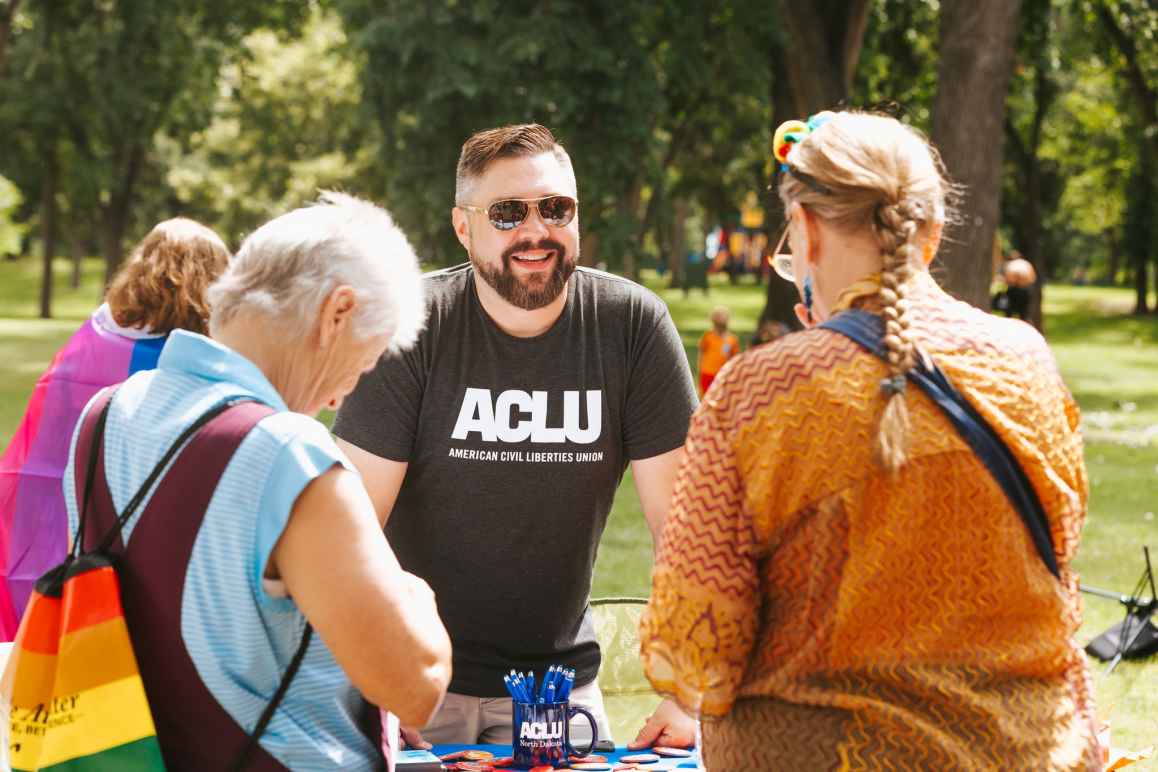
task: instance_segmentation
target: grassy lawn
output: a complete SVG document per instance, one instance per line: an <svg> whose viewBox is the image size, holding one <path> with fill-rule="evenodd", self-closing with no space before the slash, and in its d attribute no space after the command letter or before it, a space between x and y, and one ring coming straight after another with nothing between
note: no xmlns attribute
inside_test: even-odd
<svg viewBox="0 0 1158 772"><path fill-rule="evenodd" d="M1129 316L1133 294L1128 290L1058 286L1047 289L1047 335L1066 379L1082 408L1091 490L1090 513L1077 563L1085 583L1119 592L1130 591L1142 569L1141 545L1148 543L1158 560L1158 316L1140 319ZM33 382L96 301L102 266L94 260L85 265L85 282L79 291L65 290L70 266L63 259L57 266L56 320L36 320L37 266L33 261L0 262L0 446L6 445L22 414ZM646 596L649 585L651 544L630 478L621 487L597 561L593 596ZM1111 677L1103 675L1104 666L1093 663L1100 711L1113 721L1115 744L1134 749L1158 743L1158 657L1143 663L1123 663ZM709 311L718 304L732 310L732 327L746 344L763 304L762 287L713 283L710 295L664 290L652 275L646 279L667 301L694 366L696 342L707 327ZM1121 608L1114 602L1086 596L1086 620L1078 639L1083 643L1121 618ZM616 727L620 741L635 728Z"/></svg>

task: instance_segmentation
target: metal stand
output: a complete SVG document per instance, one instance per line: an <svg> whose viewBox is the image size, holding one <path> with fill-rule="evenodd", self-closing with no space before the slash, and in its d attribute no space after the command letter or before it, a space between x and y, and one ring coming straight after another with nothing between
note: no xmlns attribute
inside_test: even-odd
<svg viewBox="0 0 1158 772"><path fill-rule="evenodd" d="M1144 658L1158 651L1158 629L1150 619L1158 610L1158 593L1155 589L1155 581L1148 547L1143 547L1145 568L1131 595L1124 595L1084 585L1079 586L1082 591L1096 596L1119 601L1126 609L1123 621L1115 625L1097 637L1087 645L1086 651L1093 656L1110 663L1105 674L1111 674L1122 659ZM1149 589L1149 599L1143 599L1142 594Z"/></svg>

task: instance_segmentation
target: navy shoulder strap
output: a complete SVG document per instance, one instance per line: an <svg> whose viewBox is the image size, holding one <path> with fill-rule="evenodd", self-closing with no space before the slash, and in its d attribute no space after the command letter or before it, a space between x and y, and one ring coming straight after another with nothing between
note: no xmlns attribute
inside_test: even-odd
<svg viewBox="0 0 1158 772"><path fill-rule="evenodd" d="M951 421L958 432L994 477L1025 524L1041 558L1052 574L1061 578L1046 516L1036 493L1015 457L999 436L956 389L936 364L929 359L928 364L919 359L917 365L908 372L908 379L922 389ZM844 335L883 360L888 357L883 341L884 323L878 316L859 309L839 313L819 326Z"/></svg>

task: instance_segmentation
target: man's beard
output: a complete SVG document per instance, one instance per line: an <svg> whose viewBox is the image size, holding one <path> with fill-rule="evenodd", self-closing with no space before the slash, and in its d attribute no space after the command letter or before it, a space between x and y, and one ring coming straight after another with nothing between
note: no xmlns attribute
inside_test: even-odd
<svg viewBox="0 0 1158 772"><path fill-rule="evenodd" d="M550 239L543 239L536 243L527 240L519 242L507 248L501 256L501 267L492 266L470 254L470 258L474 268L489 286L511 305L526 310L537 310L550 304L561 294L575 269L575 261L560 242ZM545 277L545 281L539 281L540 273L531 274L522 281L511 269L512 256L534 249L555 251L554 267Z"/></svg>

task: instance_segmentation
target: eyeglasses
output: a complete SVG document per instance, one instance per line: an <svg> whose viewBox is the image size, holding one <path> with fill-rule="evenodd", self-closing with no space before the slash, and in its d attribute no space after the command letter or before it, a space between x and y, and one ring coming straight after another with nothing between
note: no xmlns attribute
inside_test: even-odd
<svg viewBox="0 0 1158 772"><path fill-rule="evenodd" d="M496 201L485 208L459 204L459 209L486 214L491 225L499 231L508 231L517 228L524 223L529 215L530 205L534 204L540 217L545 224L555 227L564 227L571 223L577 211L577 200L568 196L555 195L531 199L507 199Z"/></svg>
<svg viewBox="0 0 1158 772"><path fill-rule="evenodd" d="M788 240L788 228L786 224L775 249L769 256L768 260L774 272L781 278L788 281L795 282L795 274L793 268L793 260L790 244Z"/></svg>

